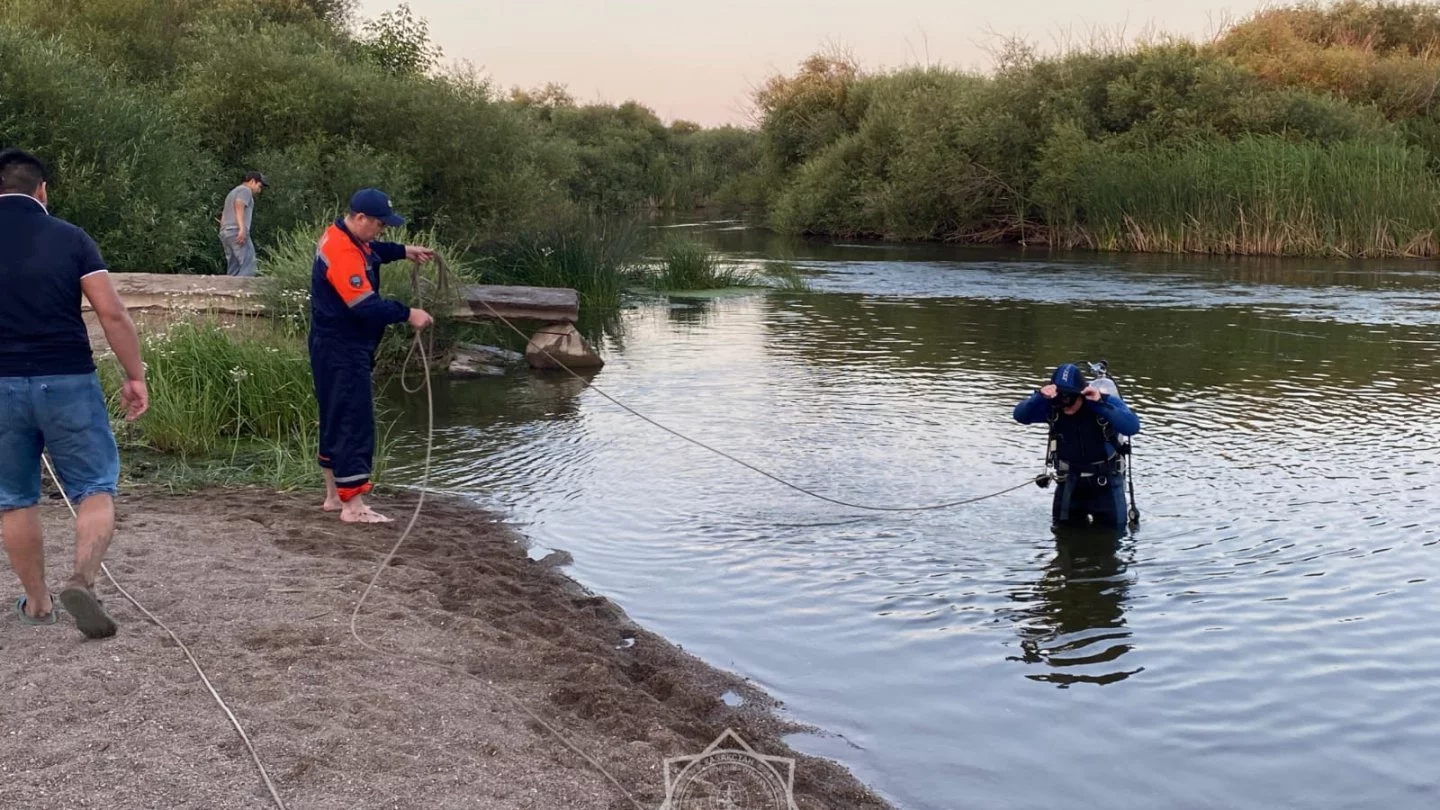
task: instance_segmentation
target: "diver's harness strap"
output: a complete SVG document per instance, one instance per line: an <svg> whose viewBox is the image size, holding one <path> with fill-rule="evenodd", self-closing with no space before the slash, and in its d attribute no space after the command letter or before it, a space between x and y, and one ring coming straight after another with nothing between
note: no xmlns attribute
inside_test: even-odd
<svg viewBox="0 0 1440 810"><path fill-rule="evenodd" d="M1107 459L1084 465L1072 465L1058 459L1058 443L1059 439L1057 424L1060 413L1059 408L1052 408L1047 419L1049 427L1049 441L1046 459L1047 466L1055 471L1057 481L1064 481L1072 467L1081 468L1077 475L1083 478L1124 474L1122 456L1128 456L1130 449L1128 443L1121 443L1109 421L1097 415L1096 422L1102 431L1104 440L1111 452Z"/></svg>
<svg viewBox="0 0 1440 810"><path fill-rule="evenodd" d="M1113 450L1106 460L1083 465L1073 465L1058 459L1058 440L1057 423L1059 416L1059 409L1053 407L1047 420L1049 424L1049 441L1046 460L1047 467L1053 471L1049 478L1055 480L1061 487L1058 519L1063 522L1069 519L1070 505L1075 488L1081 480L1092 479L1098 487L1108 487L1111 478L1123 475L1127 478L1130 450L1129 443L1119 441L1116 433L1108 421L1102 417L1096 416L1097 424L1101 427L1107 446ZM1139 524L1139 513L1134 504L1134 480L1128 480L1130 492L1127 517L1132 525ZM1047 481L1041 487L1049 485Z"/></svg>

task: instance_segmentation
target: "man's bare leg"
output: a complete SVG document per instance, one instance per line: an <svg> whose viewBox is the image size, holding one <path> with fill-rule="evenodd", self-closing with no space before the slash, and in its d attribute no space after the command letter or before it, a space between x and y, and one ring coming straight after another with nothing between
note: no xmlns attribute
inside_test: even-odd
<svg viewBox="0 0 1440 810"><path fill-rule="evenodd" d="M0 530L3 534L3 542L12 567L20 580L26 597L25 613L33 618L42 618L50 614L53 609L50 593L45 581L43 536L38 513L38 506L5 512L0 518Z"/></svg>
<svg viewBox="0 0 1440 810"><path fill-rule="evenodd" d="M333 470L327 468L323 469L326 493L325 494L325 499L322 505L322 510L328 512L335 512L342 511L344 505L339 496L337 485L335 481Z"/></svg>
<svg viewBox="0 0 1440 810"><path fill-rule="evenodd" d="M88 638L97 639L113 636L117 630L116 625L94 593L94 587L114 532L115 516L113 497L105 492L86 497L77 507L75 569L60 597L68 612L74 617L77 626Z"/></svg>
<svg viewBox="0 0 1440 810"><path fill-rule="evenodd" d="M362 495L357 495L350 500L344 503L341 511L340 518L343 522L354 523L386 523L393 522L393 519L377 513L366 504Z"/></svg>
<svg viewBox="0 0 1440 810"><path fill-rule="evenodd" d="M77 507L75 570L66 585L93 589L100 574L100 569L114 534L115 524L114 498L107 493L99 493L85 498Z"/></svg>

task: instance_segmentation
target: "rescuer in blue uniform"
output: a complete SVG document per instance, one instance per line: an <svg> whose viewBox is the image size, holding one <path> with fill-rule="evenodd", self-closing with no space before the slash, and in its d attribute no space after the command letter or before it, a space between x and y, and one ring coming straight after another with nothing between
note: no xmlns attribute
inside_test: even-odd
<svg viewBox="0 0 1440 810"><path fill-rule="evenodd" d="M1064 364L1056 369L1049 384L1038 390L1014 409L1014 419L1023 424L1049 423L1050 429L1049 462L1057 472L1057 486L1051 516L1057 526L1125 526L1129 519L1125 489L1125 466L1121 457L1122 437L1133 436L1140 431L1139 419L1118 396L1103 392L1089 383L1076 365Z"/></svg>
<svg viewBox="0 0 1440 810"><path fill-rule="evenodd" d="M432 249L377 240L387 226L402 226L406 220L393 212L387 195L376 189L361 189L351 198L348 214L330 225L319 241L312 271L311 304L312 320L308 343L319 409L319 465L324 469L326 489L324 510L340 512L341 521L356 523L390 522L366 504L363 496L372 490L371 476L375 439L372 376L376 350L389 324L407 322L418 331L433 323L429 313L379 296L381 264L407 259L424 264L435 256Z"/></svg>

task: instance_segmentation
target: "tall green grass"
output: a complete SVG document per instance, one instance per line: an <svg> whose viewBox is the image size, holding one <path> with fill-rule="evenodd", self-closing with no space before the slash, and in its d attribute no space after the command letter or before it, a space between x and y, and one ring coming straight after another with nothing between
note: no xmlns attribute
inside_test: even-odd
<svg viewBox="0 0 1440 810"><path fill-rule="evenodd" d="M707 245L690 239L674 238L662 242L659 265L653 272L643 273L639 277L646 286L659 291L683 291L708 290L755 285L751 274L723 260Z"/></svg>
<svg viewBox="0 0 1440 810"><path fill-rule="evenodd" d="M631 217L607 217L590 214L577 214L555 220L544 227L530 229L480 248L476 264L482 277L489 283L576 288L580 296L582 309L591 308L613 309L619 306L630 275L642 255L645 245L645 234L638 221Z"/></svg>
<svg viewBox="0 0 1440 810"><path fill-rule="evenodd" d="M314 390L304 346L292 338L263 329L237 337L235 332L246 328L207 319L170 324L164 333L148 334L143 345L151 409L138 422L117 422L117 437L127 450L149 451L152 466L216 466L251 469L257 480L295 479L305 457L314 475L314 452L300 449L316 447L318 423ZM101 363L101 380L113 402L118 398L121 376L115 363ZM255 465L257 457L275 461L261 470Z"/></svg>
<svg viewBox="0 0 1440 810"><path fill-rule="evenodd" d="M264 323L225 324L208 319L171 323L164 332L145 336L143 344L151 402L149 411L135 423L117 422L117 437L128 450L143 451L149 469L165 470L162 479L171 480L193 476L216 482L242 481L289 486L318 479L314 460L318 439L318 415L308 358L303 342ZM114 363L101 363L102 382L113 402L118 398L120 375Z"/></svg>
<svg viewBox="0 0 1440 810"><path fill-rule="evenodd" d="M801 269L789 261L768 262L762 269L762 274L773 283L770 285L783 292L808 292L813 289Z"/></svg>
<svg viewBox="0 0 1440 810"><path fill-rule="evenodd" d="M173 322L164 333L145 337L143 349L152 399L150 410L137 426L135 436L156 451L187 456L208 456L231 451L235 440L255 439L305 442L314 438L317 415L311 373L303 344L282 335L269 334L263 326L232 326L210 321Z"/></svg>
<svg viewBox="0 0 1440 810"><path fill-rule="evenodd" d="M1247 255L1334 255L1348 257L1435 256L1437 249L1435 213L1440 209L1440 186L1422 150L1396 143L1339 142L1328 145L1269 136L1246 136L1234 141L1206 140L1181 147L1094 151L1075 172L1083 180L1073 189L1080 221L1056 234L1063 244L1110 250L1219 253Z"/></svg>

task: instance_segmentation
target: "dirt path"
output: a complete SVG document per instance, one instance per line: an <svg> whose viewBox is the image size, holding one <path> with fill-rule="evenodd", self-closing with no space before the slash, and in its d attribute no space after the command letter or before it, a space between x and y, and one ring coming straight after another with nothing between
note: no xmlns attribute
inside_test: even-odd
<svg viewBox="0 0 1440 810"><path fill-rule="evenodd" d="M347 634L354 601L400 529L344 527L296 497L245 491L181 497L146 495L120 499L120 529L109 563L117 578L189 643L251 735L288 805L296 810L383 808L534 808L618 810L636 805L495 690L500 687L557 727L611 771L643 808L658 808L664 797L663 759L699 753L729 727L765 755L794 756L779 740L789 729L770 715L765 697L632 625L612 603L583 591L551 566L530 560L514 531L466 503L427 500L426 516L365 607L361 632L381 646L460 666L493 686L438 668L397 663L363 650ZM99 590L123 627L114 640L85 643L70 624L35 629L16 622L7 597L0 620L0 807L260 809L272 805L242 746L174 644L104 583ZM804 810L879 810L885 806L834 763L797 756L796 804ZM45 507L51 581L63 579L70 555L69 514L53 502ZM728 688L746 696L745 706L733 709L719 698ZM1 597L19 586L0 562ZM414 504L402 496L384 503L397 516Z"/></svg>

